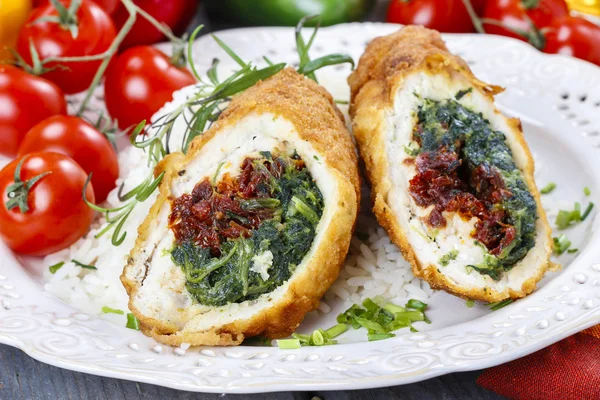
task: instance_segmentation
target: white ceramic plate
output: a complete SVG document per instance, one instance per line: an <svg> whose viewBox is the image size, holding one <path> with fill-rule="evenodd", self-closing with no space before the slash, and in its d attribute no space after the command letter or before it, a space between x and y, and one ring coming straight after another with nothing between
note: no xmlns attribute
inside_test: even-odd
<svg viewBox="0 0 600 400"><path fill-rule="evenodd" d="M399 331L396 338L375 342L364 342L361 335L351 335L339 345L286 350L273 347L201 348L185 350L160 346L140 333L113 324L97 316L86 314L43 292L40 268L17 258L0 243L0 342L20 348L38 360L72 370L195 391L239 393L273 391L354 389L403 384L457 371L485 368L515 359L544 347L600 321L600 235L594 227L594 218L566 232L580 252L563 257L564 270L548 274L537 291L525 299L492 313L483 306L467 308L463 300L438 292L431 298L428 315L434 324L420 326L421 332ZM590 64L564 57L544 55L522 42L500 37L476 35L446 35L451 50L466 59L480 78L509 88L498 100L503 112L522 119L527 140L543 166L540 183L555 181L559 188L551 195L554 200L583 201L583 186L591 187L592 199L600 197L600 69ZM220 32L219 36L245 59L261 64L263 54L276 61L295 62L296 56L291 28L256 28ZM315 43L313 57L333 52L348 52L357 60L369 39L394 31L398 26L380 24L347 24L321 30ZM195 52L200 70L206 70L213 57L226 58L210 37L204 37L197 42ZM342 306L333 304L334 311L326 316L312 314L301 327L306 332L315 326L329 326ZM350 69L343 67L337 69L336 79L344 79ZM348 93L341 90L335 97L347 98Z"/></svg>

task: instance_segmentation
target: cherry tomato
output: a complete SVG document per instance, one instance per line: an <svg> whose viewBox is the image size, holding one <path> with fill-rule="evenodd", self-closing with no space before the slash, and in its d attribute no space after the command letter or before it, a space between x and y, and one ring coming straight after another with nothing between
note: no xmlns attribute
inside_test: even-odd
<svg viewBox="0 0 600 400"><path fill-rule="evenodd" d="M174 66L166 55L160 51L150 46L140 46L128 49L111 62L107 71L104 88L106 106L112 118L116 119L120 128L125 129L136 125L143 120L150 121L151 116L159 110L166 102L171 100L173 92L184 87L196 83L193 75L185 68Z"/></svg>
<svg viewBox="0 0 600 400"><path fill-rule="evenodd" d="M59 153L42 152L31 154L11 162L0 171L0 190L2 202L0 206L0 236L10 248L19 253L40 256L58 251L71 245L86 233L93 219L94 211L84 203L82 194L87 176L84 170L72 159ZM86 199L94 203L94 194L91 184L86 191ZM20 171L16 171L20 164Z"/></svg>
<svg viewBox="0 0 600 400"><path fill-rule="evenodd" d="M583 18L567 16L563 18L555 20L547 29L546 36L546 45L543 52L566 55L576 57L590 62L600 66L600 27L589 21Z"/></svg>
<svg viewBox="0 0 600 400"><path fill-rule="evenodd" d="M48 151L60 153L70 157L80 165L87 174L93 173L91 181L94 189L95 198L98 203L103 202L111 190L115 187L119 172L117 154L110 142L104 135L86 121L74 116L59 115L46 119L35 126L28 132L19 148L18 157L35 152Z"/></svg>
<svg viewBox="0 0 600 400"><path fill-rule="evenodd" d="M57 11L51 3L39 7L34 10L19 35L17 43L17 50L27 63L33 63L29 47L31 41L39 54L41 60L51 57L65 57L97 55L107 50L116 36L115 27L108 14L91 0L83 0L77 12L77 30L76 34L60 23L49 21L39 22L40 18L59 15ZM70 94L80 92L88 88L101 62L97 61L75 62L63 63L63 69L59 67L43 75L48 79L56 83L65 93ZM72 0L60 0L63 5L68 6ZM57 67L56 63L49 63L44 66L48 68Z"/></svg>
<svg viewBox="0 0 600 400"><path fill-rule="evenodd" d="M0 154L11 157L15 156L19 145L28 130L39 122L53 115L60 114L66 114L67 110L66 102L62 91L53 83L43 78L31 75L18 68L8 65L0 65Z"/></svg>
<svg viewBox="0 0 600 400"><path fill-rule="evenodd" d="M198 0L134 0L134 3L157 20L169 26L176 35L182 34L185 30L194 16L198 4ZM164 35L143 17L139 15L132 29L127 35L120 48L128 48L134 46L151 44L159 42L165 39ZM129 14L123 4L119 4L112 16L117 28L121 28L127 19Z"/></svg>
<svg viewBox="0 0 600 400"><path fill-rule="evenodd" d="M486 5L483 14L483 18L494 20L511 28L522 31L529 31L531 28L528 17L538 30L550 26L553 20L559 18L569 15L568 6L564 0L489 0ZM527 41L527 38L500 26L489 24L484 24L484 28L487 33L507 36Z"/></svg>
<svg viewBox="0 0 600 400"><path fill-rule="evenodd" d="M462 0L392 0L389 6L386 21L394 23L420 25L443 32L453 32L457 33L474 31L472 21ZM476 0L471 2L475 10L482 10L482 5L484 0Z"/></svg>

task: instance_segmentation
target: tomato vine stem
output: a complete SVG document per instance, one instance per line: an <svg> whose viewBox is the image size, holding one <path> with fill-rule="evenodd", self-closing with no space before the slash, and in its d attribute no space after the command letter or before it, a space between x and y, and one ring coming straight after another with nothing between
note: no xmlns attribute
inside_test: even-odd
<svg viewBox="0 0 600 400"><path fill-rule="evenodd" d="M463 3L475 28L478 33L486 33L481 19L479 17L475 11L472 5L470 0L462 0Z"/></svg>

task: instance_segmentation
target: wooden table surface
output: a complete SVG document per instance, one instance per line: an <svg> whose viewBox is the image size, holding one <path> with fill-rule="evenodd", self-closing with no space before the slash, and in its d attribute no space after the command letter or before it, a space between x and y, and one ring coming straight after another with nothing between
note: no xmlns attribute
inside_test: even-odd
<svg viewBox="0 0 600 400"><path fill-rule="evenodd" d="M504 399L494 393L477 386L474 382L482 371L456 373L413 384L380 389L353 391L319 392L293 392L250 395L227 395L195 393L175 390L147 384L96 376L74 372L47 365L32 359L20 350L4 345L0 345L0 400L93 399L103 400L170 399L239 399L264 400L279 399L310 400L316 397L327 400L364 399L437 399L451 400L456 399L474 399L489 400ZM192 26L202 23L206 26L205 32L231 27L206 19L202 5ZM385 12L385 0L378 0L379 4L368 20L381 21Z"/></svg>

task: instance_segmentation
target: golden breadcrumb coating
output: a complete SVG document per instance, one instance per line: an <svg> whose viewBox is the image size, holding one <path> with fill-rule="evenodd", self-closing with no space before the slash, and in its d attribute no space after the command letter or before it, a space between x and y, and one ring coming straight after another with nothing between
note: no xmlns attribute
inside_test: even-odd
<svg viewBox="0 0 600 400"><path fill-rule="evenodd" d="M526 183L537 204L538 214L537 234L545 240L543 247L544 261L521 286L520 290L507 289L500 292L489 287L464 287L450 280L433 265L422 265L410 243L404 227L400 226L388 203L388 194L392 186L387 174L387 157L385 153L384 113L394 109L394 100L404 81L409 75L423 71L429 74L461 74L469 81L471 86L493 102L493 96L504 89L488 84L475 77L464 60L450 53L438 32L417 26L407 26L392 34L377 38L370 42L360 60L356 69L348 79L351 90L350 114L353 121L353 128L372 188L373 210L379 222L387 231L392 241L397 245L408 262L412 265L413 273L427 281L432 288L441 289L462 297L491 302L512 298L524 297L535 289L536 283L541 279L548 267L551 251L551 231L540 201L540 195L533 178L534 164L531 154L523 136L520 120L514 118L507 121L517 144L524 149L525 158L522 172ZM494 113L501 114L496 108Z"/></svg>
<svg viewBox="0 0 600 400"><path fill-rule="evenodd" d="M187 155L179 153L167 156L156 168L155 175L165 172L158 198L152 207L148 216L138 230L139 235L121 279L130 297L130 309L140 321L142 331L160 342L176 346L186 342L192 345L239 345L245 337L261 335L271 338L279 338L287 336L294 332L307 312L317 309L320 299L336 279L346 257L357 216L360 193L356 152L350 135L345 126L344 119L329 93L321 86L299 74L293 68L287 68L274 76L252 87L233 99L228 107L208 131L193 141ZM255 114L272 113L285 119L293 124L301 140L308 141L322 157L327 169L334 175L339 188L335 203L325 205L335 209L331 223L323 228L323 239L303 271L292 275L290 286L283 296L269 306L247 319L243 319L221 326L214 326L207 330L197 331L181 328L169 321L155 319L142 314L136 307L133 300L141 282L130 278L127 272L136 262L142 245L149 236L152 224L164 203L170 201L170 182L177 176L177 172L198 154L200 150L225 128L233 125L251 113Z"/></svg>

